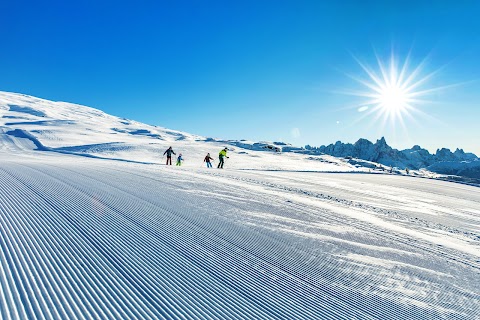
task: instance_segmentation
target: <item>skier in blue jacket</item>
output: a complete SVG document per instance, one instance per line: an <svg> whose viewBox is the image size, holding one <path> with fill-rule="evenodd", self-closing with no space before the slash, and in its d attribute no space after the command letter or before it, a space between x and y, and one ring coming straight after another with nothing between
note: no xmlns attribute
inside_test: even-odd
<svg viewBox="0 0 480 320"><path fill-rule="evenodd" d="M181 152L177 158L176 166L181 166L183 159Z"/></svg>

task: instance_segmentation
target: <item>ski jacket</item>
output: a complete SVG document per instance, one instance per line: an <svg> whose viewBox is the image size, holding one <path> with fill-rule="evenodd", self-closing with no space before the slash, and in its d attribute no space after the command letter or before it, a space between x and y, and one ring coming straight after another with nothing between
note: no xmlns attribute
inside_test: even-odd
<svg viewBox="0 0 480 320"><path fill-rule="evenodd" d="M182 156L178 156L177 161L179 162L183 161L183 157Z"/></svg>
<svg viewBox="0 0 480 320"><path fill-rule="evenodd" d="M223 149L222 149L219 154L220 157L226 157L227 155L227 151Z"/></svg>
<svg viewBox="0 0 480 320"><path fill-rule="evenodd" d="M171 155L172 153L176 155L174 151L172 151L174 150L170 148L166 150L163 155L167 154L167 157L171 157Z"/></svg>
<svg viewBox="0 0 480 320"><path fill-rule="evenodd" d="M215 160L209 156L206 156L204 160L204 162L210 162L210 160Z"/></svg>

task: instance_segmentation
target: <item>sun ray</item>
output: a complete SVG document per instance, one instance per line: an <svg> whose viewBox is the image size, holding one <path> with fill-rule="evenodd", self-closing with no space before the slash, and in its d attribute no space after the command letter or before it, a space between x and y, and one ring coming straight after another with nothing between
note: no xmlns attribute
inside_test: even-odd
<svg viewBox="0 0 480 320"><path fill-rule="evenodd" d="M404 89L407 91L412 91L417 88L422 86L423 85L429 80L434 77L434 76L440 72L440 69L437 69L411 84L407 87Z"/></svg>
<svg viewBox="0 0 480 320"><path fill-rule="evenodd" d="M397 71L395 59L393 53L393 51L390 57L390 86L395 87L397 86Z"/></svg>
<svg viewBox="0 0 480 320"><path fill-rule="evenodd" d="M382 75L383 79L384 82L379 84L379 86L383 89L389 86L389 77L387 72L384 66L384 64L381 60L377 53L375 51L375 54L380 71Z"/></svg>
<svg viewBox="0 0 480 320"><path fill-rule="evenodd" d="M378 93L373 93L361 91L351 90L336 90L332 92L334 93L341 94L345 95L362 97L371 98L378 98Z"/></svg>
<svg viewBox="0 0 480 320"><path fill-rule="evenodd" d="M411 50L410 49L407 55L403 64L402 69L399 76L398 81L399 83L403 83L404 82L404 78L407 73L408 68L410 61L411 54Z"/></svg>
<svg viewBox="0 0 480 320"><path fill-rule="evenodd" d="M364 119L373 114L378 114L378 110L381 108L377 106L378 107L375 107L366 111L361 117L354 121L354 125L355 124L362 121Z"/></svg>
<svg viewBox="0 0 480 320"><path fill-rule="evenodd" d="M352 75L347 73L344 74L353 80L377 92L381 92L382 89L378 86L375 85L375 83L373 84L369 82L368 81Z"/></svg>
<svg viewBox="0 0 480 320"><path fill-rule="evenodd" d="M421 73L422 71L425 67L429 59L430 54L425 57L422 60L407 77L405 81L403 82L402 87L405 88L409 87L411 82L415 80Z"/></svg>
<svg viewBox="0 0 480 320"><path fill-rule="evenodd" d="M380 90L382 89L382 85L383 85L382 81L378 78L377 74L365 65L359 60L355 57L354 58L357 62L362 68L369 76L374 82ZM371 86L371 84L367 82L363 82L361 83L369 87Z"/></svg>
<svg viewBox="0 0 480 320"><path fill-rule="evenodd" d="M461 86L466 84L470 82L462 82L464 83L459 83L441 86L439 87L432 88L414 92L413 91L410 95L413 97L420 96L437 92L452 88Z"/></svg>

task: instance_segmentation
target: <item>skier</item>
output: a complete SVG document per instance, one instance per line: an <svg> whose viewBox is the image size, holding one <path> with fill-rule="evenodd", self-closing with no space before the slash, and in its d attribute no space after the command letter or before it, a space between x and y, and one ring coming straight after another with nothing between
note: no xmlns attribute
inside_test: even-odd
<svg viewBox="0 0 480 320"><path fill-rule="evenodd" d="M181 152L177 158L176 166L181 166L183 159Z"/></svg>
<svg viewBox="0 0 480 320"><path fill-rule="evenodd" d="M210 156L210 153L207 153L206 157L204 158L204 162L206 162L207 168L212 168L211 160L215 160Z"/></svg>
<svg viewBox="0 0 480 320"><path fill-rule="evenodd" d="M217 167L217 168L221 168L223 169L224 162L224 158L230 158L227 156L227 152L228 148L225 147L225 148L220 151L219 156L219 163Z"/></svg>
<svg viewBox="0 0 480 320"><path fill-rule="evenodd" d="M167 154L167 158L166 165L172 165L172 160L171 162L172 156L172 152L175 156L176 154L173 150L171 146L164 152L163 156L164 155Z"/></svg>

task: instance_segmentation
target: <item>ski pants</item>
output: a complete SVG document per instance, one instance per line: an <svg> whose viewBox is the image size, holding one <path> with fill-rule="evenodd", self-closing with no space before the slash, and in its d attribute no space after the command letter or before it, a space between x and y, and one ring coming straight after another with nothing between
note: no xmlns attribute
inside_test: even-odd
<svg viewBox="0 0 480 320"><path fill-rule="evenodd" d="M167 156L167 158L166 165L170 165L168 164L172 165L172 157L171 156Z"/></svg>
<svg viewBox="0 0 480 320"><path fill-rule="evenodd" d="M212 168L212 165L210 161L208 161L207 163L206 161L207 168Z"/></svg>
<svg viewBox="0 0 480 320"><path fill-rule="evenodd" d="M223 168L224 162L224 158L225 157L221 156L219 158L219 163L217 168Z"/></svg>

